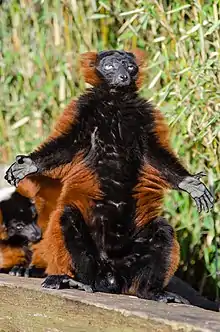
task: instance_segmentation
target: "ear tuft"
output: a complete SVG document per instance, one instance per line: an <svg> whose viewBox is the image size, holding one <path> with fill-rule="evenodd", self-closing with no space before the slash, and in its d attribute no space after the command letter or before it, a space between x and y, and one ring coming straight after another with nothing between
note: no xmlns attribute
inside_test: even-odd
<svg viewBox="0 0 220 332"><path fill-rule="evenodd" d="M80 62L81 68L84 78L85 82L90 84L93 86L95 86L99 84L100 82L100 80L98 76L97 75L95 67L97 62L97 58L98 56L96 52L87 52L80 55Z"/></svg>
<svg viewBox="0 0 220 332"><path fill-rule="evenodd" d="M138 48L134 48L136 49L132 49L131 51L134 55L136 59L136 61L139 67L143 67L145 63L146 59L146 53L145 51Z"/></svg>
<svg viewBox="0 0 220 332"><path fill-rule="evenodd" d="M88 68L89 67L94 67L96 63L97 59L97 53L95 52L87 52L80 54L80 61L82 69L84 67Z"/></svg>
<svg viewBox="0 0 220 332"><path fill-rule="evenodd" d="M135 57L137 65L138 65L139 69L138 80L137 78L136 84L139 89L143 83L144 76L143 69L144 65L145 67L146 61L146 53L145 51L138 48L134 48L136 49L133 49L129 52L132 52Z"/></svg>

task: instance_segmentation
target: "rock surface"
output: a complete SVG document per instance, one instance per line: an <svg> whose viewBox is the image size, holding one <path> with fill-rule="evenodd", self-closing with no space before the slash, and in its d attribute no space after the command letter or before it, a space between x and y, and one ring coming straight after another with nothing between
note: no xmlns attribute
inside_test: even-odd
<svg viewBox="0 0 220 332"><path fill-rule="evenodd" d="M46 290L41 288L41 279L30 279L14 277L7 275L0 274L0 332L39 332L43 331L48 332L71 332L69 331L88 332L104 331L111 332L131 332L135 331L162 332L182 331L180 332L201 331L205 332L212 331L220 332L220 313L211 312L195 307L183 305L171 305L138 299L134 297L119 295L114 295L99 293L92 294L76 290Z"/></svg>

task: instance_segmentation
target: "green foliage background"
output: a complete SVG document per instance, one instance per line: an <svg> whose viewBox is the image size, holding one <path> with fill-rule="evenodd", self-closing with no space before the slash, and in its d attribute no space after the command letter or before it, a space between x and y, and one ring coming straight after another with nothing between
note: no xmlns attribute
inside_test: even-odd
<svg viewBox="0 0 220 332"><path fill-rule="evenodd" d="M55 119L72 97L78 96L84 90L84 84L80 77L78 67L78 58L80 53L91 50L139 47L145 50L147 60L145 82L140 92L161 109L172 129L174 149L192 173L205 170L208 176L203 180L219 193L219 161L220 93L220 2L216 0L175 1L163 0L114 0L69 0L63 1L5 0L0 9L0 158L2 163L11 162L16 155L31 152L47 136ZM219 206L217 203L213 213L198 215L193 203L187 195L172 192L168 195L165 203L166 215L176 228L182 251L181 275L204 293L213 296L217 295L216 267L220 270L220 258L216 260L220 252L219 236L220 232Z"/></svg>

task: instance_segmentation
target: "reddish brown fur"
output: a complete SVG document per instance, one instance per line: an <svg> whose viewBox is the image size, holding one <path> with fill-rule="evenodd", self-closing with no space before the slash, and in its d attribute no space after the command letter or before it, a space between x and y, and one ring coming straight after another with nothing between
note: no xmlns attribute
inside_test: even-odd
<svg viewBox="0 0 220 332"><path fill-rule="evenodd" d="M138 183L134 190L134 196L137 201L136 222L137 226L142 226L150 221L160 215L164 196L166 190L170 188L169 184L162 178L160 172L149 164L145 163L142 168L139 179ZM167 149L172 153L172 149L170 145L170 136L169 129L162 114L159 110L154 110L154 115L155 126L154 130L157 138L161 146Z"/></svg>
<svg viewBox="0 0 220 332"><path fill-rule="evenodd" d="M64 273L68 274L73 273L73 265L71 269L71 260L69 254L65 248L65 247L60 226L60 219L64 206L69 205L76 206L81 212L87 222L92 203L92 199L101 199L101 193L98 181L93 171L85 165L82 154L78 154L71 163L68 164L64 167L59 167L54 170L45 173L53 178L58 178L62 179L63 186L60 195L56 210L50 219L49 226L45 234L44 242L45 244L45 251L44 258L47 263L47 274L60 274Z"/></svg>
<svg viewBox="0 0 220 332"><path fill-rule="evenodd" d="M3 218L1 210L0 211L0 240L6 240L8 238L6 229L3 223Z"/></svg>
<svg viewBox="0 0 220 332"><path fill-rule="evenodd" d="M47 262L47 266L46 273L49 274L66 274L73 277L73 271L74 271L71 258L68 252L65 247L61 229L60 224L60 218L63 212L63 210L59 208L51 214L50 222L49 223L42 242L42 255L45 262Z"/></svg>
<svg viewBox="0 0 220 332"><path fill-rule="evenodd" d="M160 172L153 167L147 164L145 164L142 169L139 179L138 183L134 189L134 196L136 200L137 209L136 212L136 226L140 227L148 223L155 218L160 215L161 211L164 194L165 189L170 188L167 182L161 178Z"/></svg>
<svg viewBox="0 0 220 332"><path fill-rule="evenodd" d="M146 53L144 51L137 48L130 51L135 55L136 62L139 68L138 77L136 83L137 87L140 88L143 83L144 76L143 69L143 68L145 64L146 57Z"/></svg>
<svg viewBox="0 0 220 332"><path fill-rule="evenodd" d="M45 231L49 222L50 214L55 210L58 198L60 194L61 189L61 185L60 181L51 179L47 177L41 176L34 176L23 179L19 184L18 189L17 187L18 192L27 197L34 199L34 200L38 215L37 224L41 228L43 235ZM43 253L44 249L43 241L41 241L32 245L31 249L33 253L32 257L31 264L39 268L46 268L47 265L43 257Z"/></svg>
<svg viewBox="0 0 220 332"><path fill-rule="evenodd" d="M21 181L20 181L18 186L16 190L17 190L17 192L26 197L31 198L29 199L34 199L39 191L40 189L40 185L36 184L38 183L30 180L32 179L28 178L26 178Z"/></svg>
<svg viewBox="0 0 220 332"><path fill-rule="evenodd" d="M145 163L140 174L139 181L134 191L134 196L137 202L136 219L136 223L138 227L140 227L148 223L160 215L162 208L162 203L164 196L165 191L170 187L168 183L161 177L160 172L153 167ZM170 145L169 134L169 129L166 123L162 114L159 110L155 110L154 114L155 126L155 132L158 140L161 145L172 153L173 153ZM170 279L174 274L178 267L180 257L180 253L179 244L175 237L173 240L173 247L170 255L169 262L169 267L165 278L164 285L165 287L167 285ZM128 291L128 293L133 295L136 294L138 287L138 280L135 279L132 284L132 285Z"/></svg>
<svg viewBox="0 0 220 332"><path fill-rule="evenodd" d="M9 269L16 265L22 265L27 266L28 259L27 258L26 252L21 248L15 248L5 244L1 243L0 244L0 269Z"/></svg>
<svg viewBox="0 0 220 332"><path fill-rule="evenodd" d="M172 250L170 256L170 262L169 267L166 274L164 282L164 288L168 284L172 276L173 276L177 269L179 264L180 258L180 247L178 242L175 237L173 240L173 245Z"/></svg>
<svg viewBox="0 0 220 332"><path fill-rule="evenodd" d="M59 167L49 172L45 172L44 175L53 178L51 179L46 178L52 182L44 187L44 183L42 183L42 187L38 193L42 192L43 197L46 198L47 204L51 203L50 198L51 189L53 185L54 178L58 179L62 179L62 186L58 187L57 192L56 200L51 206L54 212L50 215L48 228L45 233L44 238L39 244L35 245L39 248L37 254L33 256L33 260L37 255L37 260L41 256L43 261L47 263L47 268L46 273L51 274L60 274L64 273L72 275L73 271L73 267L71 268L71 262L69 254L65 248L60 227L60 217L65 205L72 205L78 207L87 221L92 202L92 198L99 199L101 195L98 182L95 175L84 163L82 154L78 154L75 159L64 167ZM43 211L43 216L45 216L45 211ZM47 190L48 195L44 194ZM59 195L59 200L57 200Z"/></svg>
<svg viewBox="0 0 220 332"><path fill-rule="evenodd" d="M45 248L43 244L43 240L42 239L39 243L35 244L34 243L31 247L32 254L32 258L30 264L31 266L35 266L37 268L42 268L46 270L47 266L47 263L44 258L44 248Z"/></svg>
<svg viewBox="0 0 220 332"><path fill-rule="evenodd" d="M100 79L97 75L96 70L95 72L95 67L97 59L97 53L95 52L87 52L83 54L81 54L80 59L80 65L83 75L85 82L91 84L92 86L96 86L100 84Z"/></svg>
<svg viewBox="0 0 220 332"><path fill-rule="evenodd" d="M163 115L159 110L155 109L154 112L155 130L156 136L161 146L172 152L172 149L170 145L170 133L168 125L166 123L165 119Z"/></svg>
<svg viewBox="0 0 220 332"><path fill-rule="evenodd" d="M25 196L33 199L38 213L38 218L37 222L39 226L44 231L48 222L50 213L53 211L56 205L58 197L59 197L62 186L60 180L53 180L45 176L31 176L26 178L19 183L18 190L21 193Z"/></svg>

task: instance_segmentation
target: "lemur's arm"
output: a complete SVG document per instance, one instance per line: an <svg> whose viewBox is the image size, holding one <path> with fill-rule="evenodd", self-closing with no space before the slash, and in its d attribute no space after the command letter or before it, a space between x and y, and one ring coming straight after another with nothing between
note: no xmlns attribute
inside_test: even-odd
<svg viewBox="0 0 220 332"><path fill-rule="evenodd" d="M200 180L201 176L205 176L204 172L192 175L185 169L177 158L174 154L170 146L169 141L169 136L168 129L165 123L162 115L159 111L155 111L154 116L154 128L150 134L147 139L147 149L145 155L146 161L152 166L160 172L162 178L167 182L168 186L174 189L181 190L188 192L195 201L199 212L203 209L207 212L213 207L214 200L210 192L204 184Z"/></svg>
<svg viewBox="0 0 220 332"><path fill-rule="evenodd" d="M43 144L42 144L33 152L29 155L20 155L16 157L16 161L9 168L6 173L5 179L11 184L17 186L20 181L28 175L43 175L50 176L50 172L53 178L64 172L65 165L66 165L72 161L73 157L77 152L77 146L73 146L71 138L77 131L77 105L75 101L72 101L62 114L58 120L52 133Z"/></svg>

